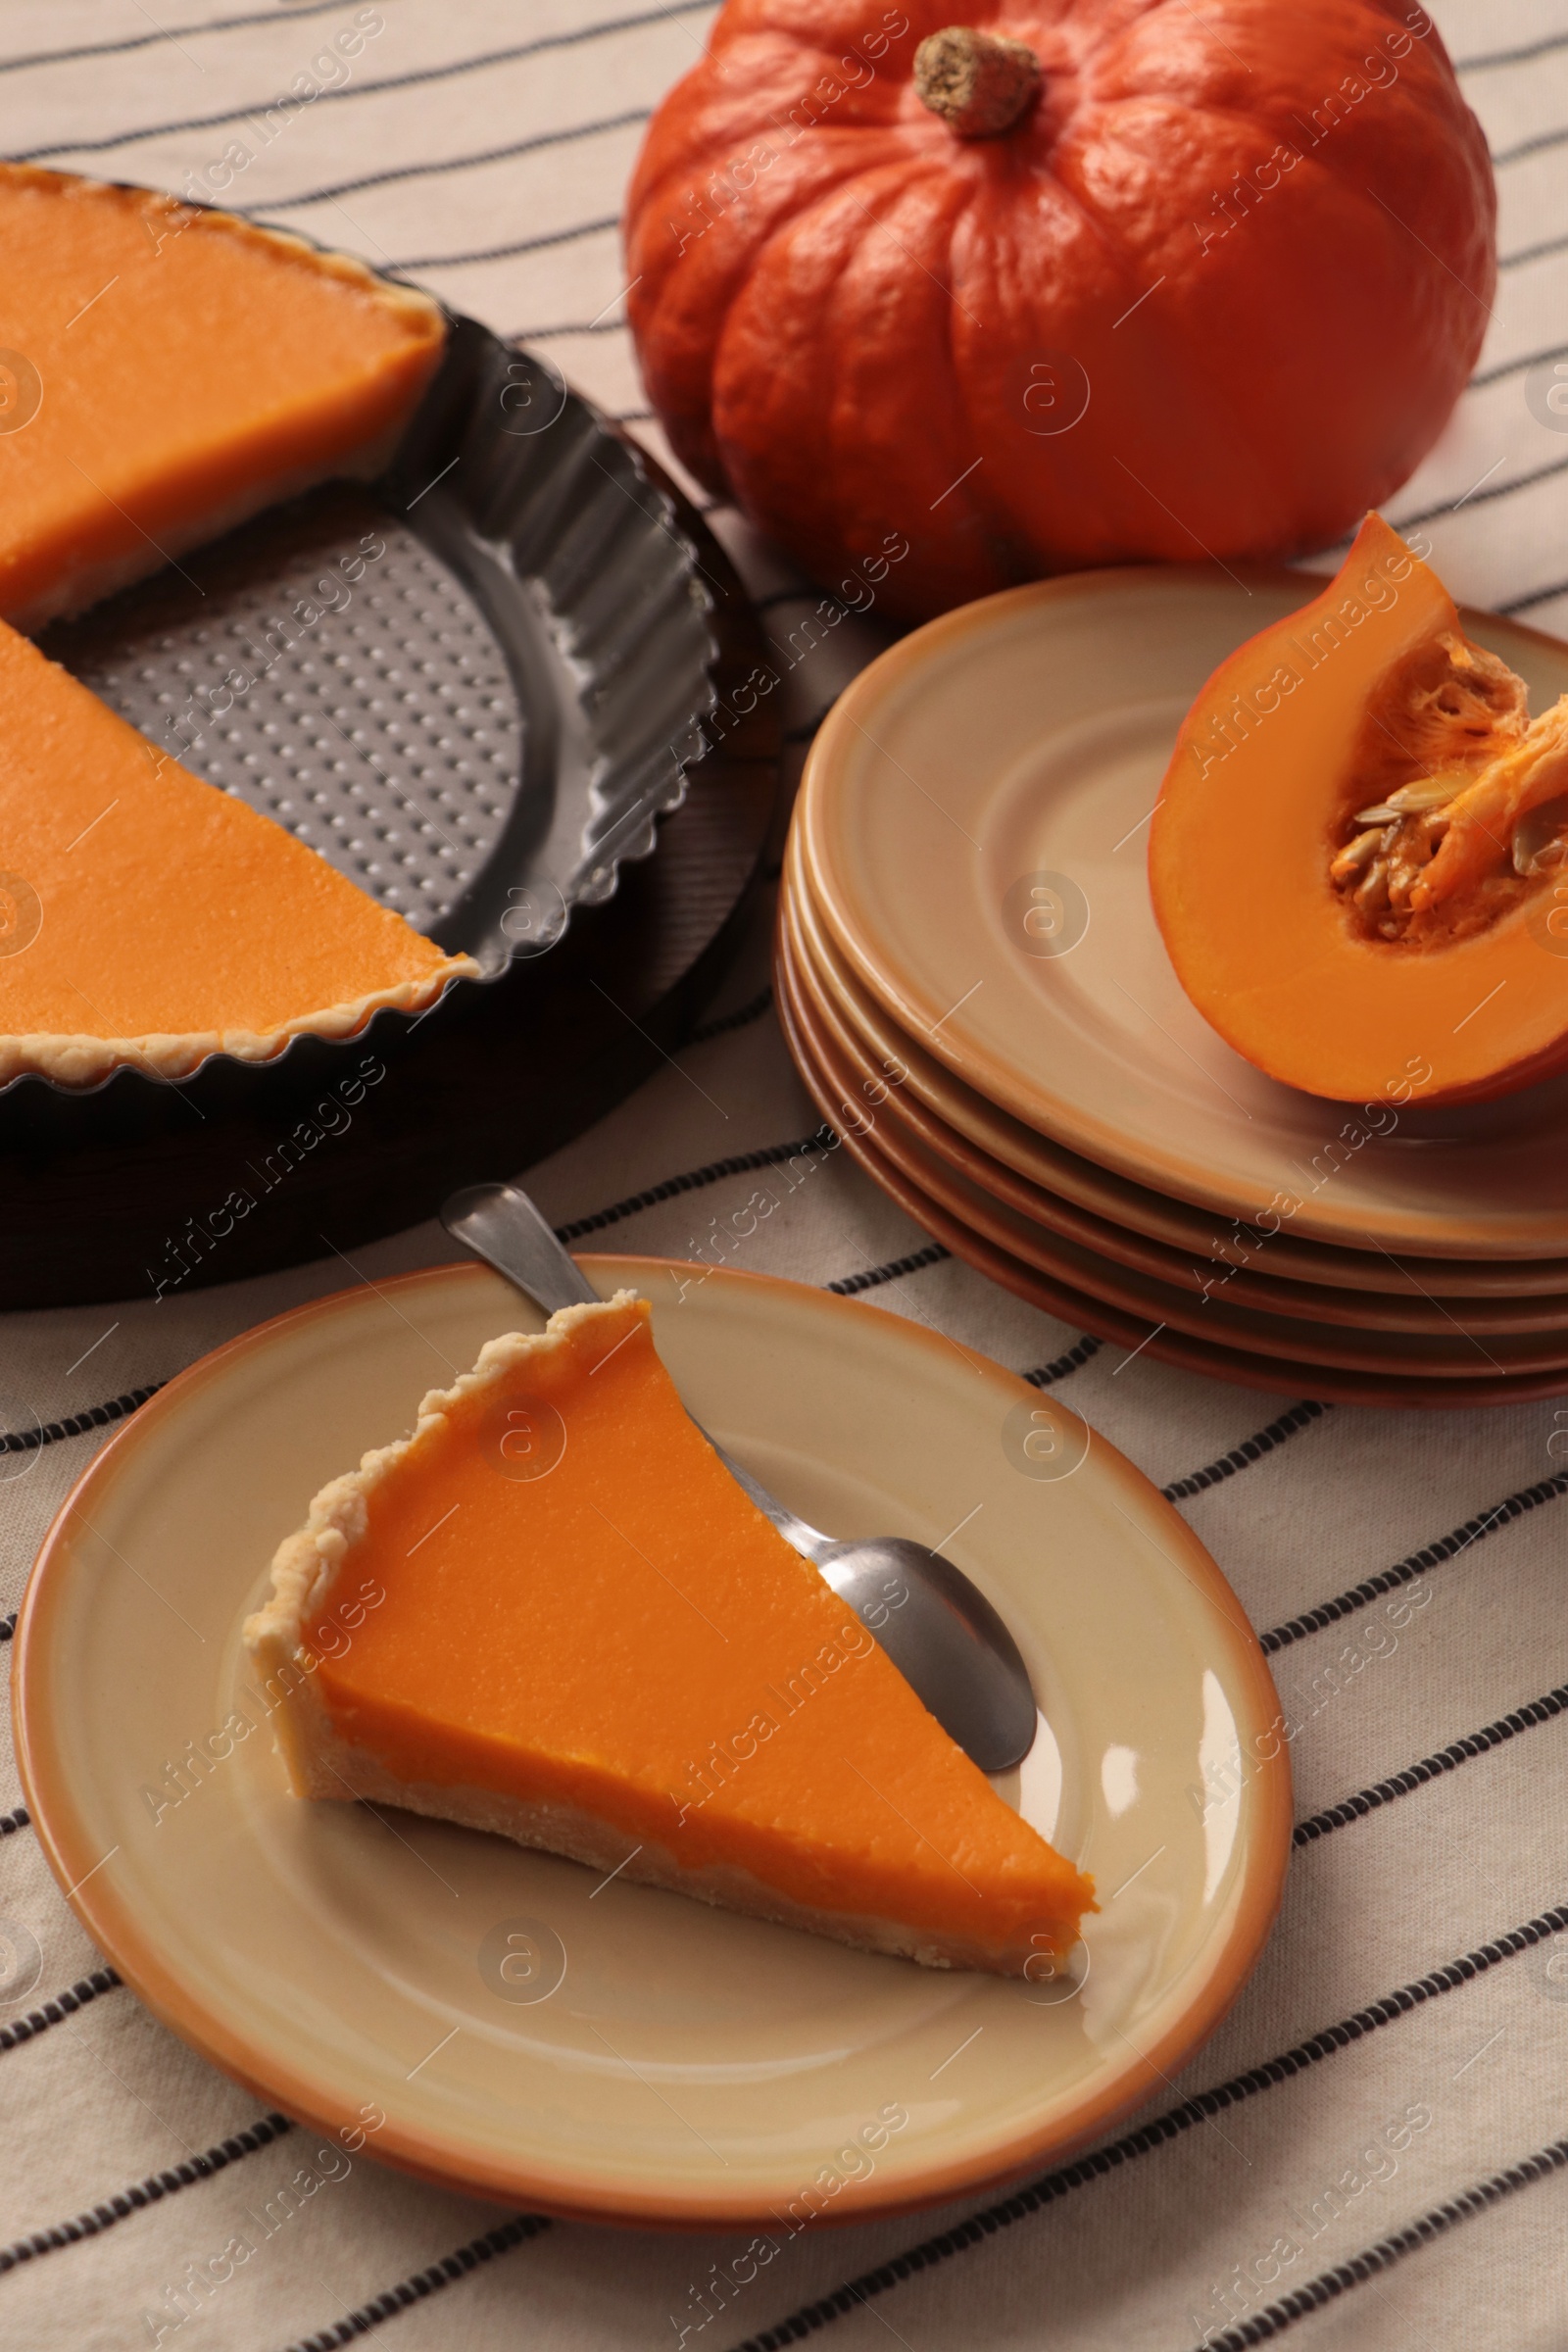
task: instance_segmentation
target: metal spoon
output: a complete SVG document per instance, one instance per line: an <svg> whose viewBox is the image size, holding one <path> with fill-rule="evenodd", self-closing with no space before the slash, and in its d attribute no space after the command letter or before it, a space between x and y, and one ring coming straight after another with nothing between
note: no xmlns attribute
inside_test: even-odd
<svg viewBox="0 0 1568 2352"><path fill-rule="evenodd" d="M1005 1624L972 1583L944 1556L911 1540L894 1537L837 1543L781 1505L735 1458L710 1439L725 1467L795 1549L813 1563L875 1638L943 1728L986 1774L1000 1774L1022 1762L1036 1737L1037 1711L1027 1670ZM544 1312L600 1298L528 1196L517 1186L494 1183L466 1188L447 1199L440 1217L450 1237L515 1286Z"/></svg>

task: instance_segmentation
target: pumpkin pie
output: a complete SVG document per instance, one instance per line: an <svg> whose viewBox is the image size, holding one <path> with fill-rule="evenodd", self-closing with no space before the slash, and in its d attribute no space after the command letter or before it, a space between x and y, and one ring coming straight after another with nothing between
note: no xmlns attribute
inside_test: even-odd
<svg viewBox="0 0 1568 2352"><path fill-rule="evenodd" d="M1094 1898L1090 1881L1015 1814L937 1723L863 1627L742 1492L687 1413L654 1348L648 1304L624 1291L611 1300L557 1312L544 1334L496 1338L452 1388L425 1396L414 1432L323 1488L272 1562L270 1598L245 1626L297 1796L387 1802L575 1858L592 1869L920 1963L1041 1977L1055 1973Z"/></svg>
<svg viewBox="0 0 1568 2352"><path fill-rule="evenodd" d="M17 631L0 621L0 1085L29 1071L74 1087L96 1083L123 1062L176 1080L218 1051L251 1061L272 1058L302 1030L332 1038L355 1034L382 1005L414 1012L433 1003L454 976L478 972L471 957L449 956L361 891L280 826L194 776L118 716Z"/></svg>
<svg viewBox="0 0 1568 2352"><path fill-rule="evenodd" d="M55 615L73 613L272 504L334 474L369 478L384 467L439 360L446 335L441 308L423 293L383 280L352 258L320 252L294 236L148 191L18 165L2 165L0 180L0 616L30 632Z"/></svg>

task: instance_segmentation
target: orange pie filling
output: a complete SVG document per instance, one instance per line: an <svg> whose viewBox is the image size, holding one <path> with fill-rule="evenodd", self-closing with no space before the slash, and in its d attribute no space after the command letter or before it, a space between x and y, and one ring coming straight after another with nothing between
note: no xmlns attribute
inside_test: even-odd
<svg viewBox="0 0 1568 2352"><path fill-rule="evenodd" d="M1010 1809L924 1707L867 1632L743 1494L687 1414L655 1350L647 1305L626 1292L609 1303L558 1313L544 1335L494 1340L454 1389L425 1397L415 1433L324 1489L273 1563L271 1600L247 1626L247 1641L271 1688L295 1792L310 1796L368 1796L477 1826L710 1902L929 1963L1046 1975L1075 1941L1092 1885Z"/></svg>
<svg viewBox="0 0 1568 2352"><path fill-rule="evenodd" d="M15 631L0 621L0 1084L29 1071L71 1086L95 1084L122 1063L177 1080L219 1051L256 1061L278 1054L299 1032L349 1037L385 1005L413 1012L433 1002L454 977L479 969L467 956L449 956L360 890L280 826L188 772Z"/></svg>
<svg viewBox="0 0 1568 2352"><path fill-rule="evenodd" d="M353 258L318 252L297 237L155 193L11 163L0 167L0 249L5 253L0 331L0 614L27 630L89 604L270 505L333 474L371 475L385 466L445 348L445 317L430 296L381 279Z"/></svg>

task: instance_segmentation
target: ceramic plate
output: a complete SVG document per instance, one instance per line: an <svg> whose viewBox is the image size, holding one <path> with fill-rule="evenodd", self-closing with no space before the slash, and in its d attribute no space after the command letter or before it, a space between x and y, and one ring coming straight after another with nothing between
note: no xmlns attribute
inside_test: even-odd
<svg viewBox="0 0 1568 2352"><path fill-rule="evenodd" d="M1420 1334L1316 1325L1312 1320L1234 1304L1227 1286L1204 1298L1190 1288L1151 1279L1020 1214L982 1187L909 1141L893 1121L878 1113L874 1125L875 1150L948 1215L1059 1284L1144 1321L1146 1330L1171 1331L1205 1342L1213 1340L1252 1357L1282 1359L1292 1366L1465 1381L1522 1373L1562 1373L1568 1366L1568 1331L1481 1336L1451 1314L1446 1331ZM779 993L788 1000L794 1028L829 1090L835 1089L834 1067L818 1051L809 1007L802 1003L783 954L778 960Z"/></svg>
<svg viewBox="0 0 1568 2352"><path fill-rule="evenodd" d="M1037 1134L991 1103L929 1054L860 984L825 934L800 866L798 830L787 843L781 898L800 952L801 976L814 1004L846 1032L852 1031L881 1071L892 1060L906 1070L903 1093L925 1107L979 1163L1001 1166L1123 1233L1129 1248L1145 1237L1196 1260L1265 1268L1270 1278L1419 1299L1439 1294L1468 1298L1568 1299L1568 1260L1552 1258L1468 1261L1348 1248L1297 1238L1283 1221L1278 1232L1237 1234L1208 1212L1130 1182Z"/></svg>
<svg viewBox="0 0 1568 2352"><path fill-rule="evenodd" d="M1246 1220L1286 1195L1296 1237L1443 1256L1521 1257L1568 1255L1568 1077L1484 1106L1403 1111L1387 1139L1369 1141L1349 1109L1280 1087L1233 1054L1188 1003L1167 960L1150 906L1145 864L1147 823L1181 717L1214 666L1251 634L1305 603L1322 585L1304 575L1257 575L1247 583L1202 569L1174 566L1079 575L1007 591L939 618L882 655L839 699L811 748L798 809L804 862L819 914L858 977L943 1062L1023 1123L1137 1183ZM1568 647L1494 616L1467 614L1466 627L1525 676L1538 710L1568 688Z"/></svg>
<svg viewBox="0 0 1568 2352"><path fill-rule="evenodd" d="M855 1104L815 1061L785 963L775 957L779 1013L803 1079L827 1117L839 1124L845 1145L874 1180L912 1219L960 1257L1045 1312L1127 1347L1130 1357L1146 1352L1173 1365L1245 1387L1327 1401L1392 1406L1450 1407L1533 1400L1561 1395L1565 1378L1562 1370L1500 1371L1479 1378L1370 1371L1270 1352L1250 1353L1216 1339L1198 1338L1149 1312L1134 1312L1014 1252L901 1167L886 1149L883 1127L843 1117Z"/></svg>
<svg viewBox="0 0 1568 2352"><path fill-rule="evenodd" d="M325 2130L383 2106L374 2153L425 2176L533 2207L646 2223L776 2226L790 2212L856 2219L940 2200L1060 2154L1158 2088L1215 2026L1256 1959L1278 1902L1290 1841L1289 1768L1269 1738L1277 1699L1237 1598L1184 1523L1136 1470L1064 1408L954 1342L881 1311L778 1280L639 1259L587 1258L603 1290L630 1283L651 1298L661 1349L696 1413L792 1504L838 1533L899 1531L943 1544L1004 1612L1028 1660L1044 1714L1034 1750L1002 1792L1097 1877L1102 1911L1087 1924L1086 1972L1052 1986L919 1969L715 1911L452 1826L292 1798L264 1725L235 1740L234 1720L260 1717L238 1634L275 1545L325 1479L411 1423L418 1396L499 1331L534 1321L511 1289L477 1267L442 1268L318 1301L245 1335L171 1382L97 1457L62 1510L40 1555L16 1635L15 1704L24 1793L55 1872L97 1944L164 2022L260 2095ZM530 1938L547 1997L519 2004L491 1964L509 1933ZM206 1757L176 1803L171 1768L194 1742Z"/></svg>
<svg viewBox="0 0 1568 2352"><path fill-rule="evenodd" d="M1227 1309L1241 1306L1328 1328L1336 1361L1354 1348L1353 1333L1406 1334L1446 1343L1536 1337L1538 1358L1568 1363L1568 1295L1485 1299L1436 1295L1396 1296L1282 1280L1223 1265L1211 1255L1170 1250L1061 1200L980 1151L918 1101L906 1082L890 1084L886 1061L872 1057L817 984L786 899L780 906L778 953L787 972L796 1016L821 1074L843 1094L845 1117L874 1101L879 1106L877 1132L886 1153L960 1214L975 1196L1000 1203L1008 1216L1043 1230L1047 1253L1038 1260L1049 1271L1059 1261L1050 1252L1053 1237L1100 1256L1112 1283L1123 1268L1185 1296L1200 1336L1204 1328L1203 1296ZM1488 1367L1471 1348L1465 1369L1480 1372ZM1255 1254L1265 1268L1271 1255L1265 1247Z"/></svg>

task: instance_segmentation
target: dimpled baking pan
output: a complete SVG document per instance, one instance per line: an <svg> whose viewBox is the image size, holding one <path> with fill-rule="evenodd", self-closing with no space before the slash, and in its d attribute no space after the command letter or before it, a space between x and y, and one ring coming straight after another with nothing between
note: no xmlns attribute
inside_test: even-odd
<svg viewBox="0 0 1568 2352"><path fill-rule="evenodd" d="M461 1149L466 1128L510 1170L564 1138L644 1075L651 1055L612 1052L598 1031L557 1071L601 954L617 965L612 995L647 1026L624 946L629 924L667 982L709 955L756 865L776 776L777 722L764 703L739 726L704 725L761 656L756 621L721 549L671 484L543 362L456 318L445 358L388 473L370 485L333 483L276 509L41 638L43 649L193 771L287 826L357 884L481 967L419 1019L385 1009L354 1039L300 1038L266 1064L217 1054L176 1085L125 1066L90 1090L24 1076L0 1091L0 1305L133 1293L157 1280L146 1250L200 1210L216 1169L214 1129L261 1145L377 1068L375 1111L393 1159L426 1172L399 1186L383 1153L382 1215L345 1194L368 1177L341 1149L329 1205L363 1236L430 1212L441 1181L477 1164ZM705 786L694 906L683 915L656 888L618 919L613 906L697 779ZM217 1280L321 1250L285 1216L259 1256L251 1235L188 1277ZM95 1212L106 1188L147 1206L135 1243L107 1243ZM444 1151L411 1147L437 1116L449 1131ZM67 1199L74 1237L55 1247ZM454 1099L456 1069L478 1099ZM670 958L672 922L690 955ZM603 1083L587 1082L602 1044Z"/></svg>

